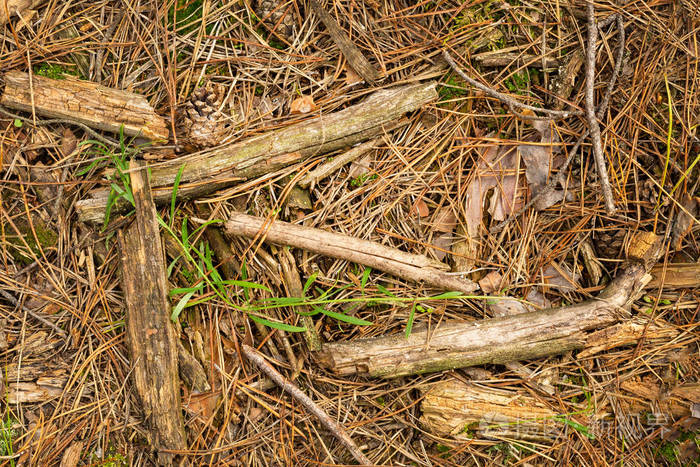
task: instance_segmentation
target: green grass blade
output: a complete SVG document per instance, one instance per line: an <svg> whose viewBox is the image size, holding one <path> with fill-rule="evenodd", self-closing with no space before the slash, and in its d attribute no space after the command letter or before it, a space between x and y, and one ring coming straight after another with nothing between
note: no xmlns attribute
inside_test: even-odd
<svg viewBox="0 0 700 467"><path fill-rule="evenodd" d="M247 315L254 321L269 327L280 330L290 332L305 332L307 328L303 327L299 327L291 325L284 323L272 321L266 319L252 314Z"/></svg>

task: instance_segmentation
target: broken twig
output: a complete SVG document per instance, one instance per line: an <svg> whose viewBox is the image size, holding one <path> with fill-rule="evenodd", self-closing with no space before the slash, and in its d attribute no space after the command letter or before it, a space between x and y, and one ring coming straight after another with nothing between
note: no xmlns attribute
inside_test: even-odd
<svg viewBox="0 0 700 467"><path fill-rule="evenodd" d="M306 409L318 418L321 422L350 452L357 461L363 465L372 465L372 463L362 452L346 432L342 426L330 417L310 398L269 364L265 360L260 353L246 344L242 344L241 349L248 360L253 363L280 387L291 395L303 405Z"/></svg>
<svg viewBox="0 0 700 467"><path fill-rule="evenodd" d="M469 77L457 64L446 49L442 49L443 56L453 70L461 77L470 84L478 89L508 105L512 109L517 108L534 112L546 113L548 117L534 117L517 113L515 114L520 118L531 120L545 120L555 118L567 118L574 115L582 115L581 111L567 111L544 109L521 103L507 95L499 92Z"/></svg>
<svg viewBox="0 0 700 467"><path fill-rule="evenodd" d="M602 146L600 127L597 119L594 98L596 45L598 30L595 21L594 6L592 0L587 0L587 6L588 28L588 42L586 54L586 66L585 107L592 143L592 147L607 212L610 215L614 214L616 210Z"/></svg>
<svg viewBox="0 0 700 467"><path fill-rule="evenodd" d="M403 279L424 284L448 291L458 291L468 295L479 287L470 280L446 273L449 267L445 264L422 255L412 254L374 242L314 228L237 213L232 213L223 225L227 234L252 238L264 237L265 242L291 246L364 265L393 275ZM204 223L202 219L192 219Z"/></svg>

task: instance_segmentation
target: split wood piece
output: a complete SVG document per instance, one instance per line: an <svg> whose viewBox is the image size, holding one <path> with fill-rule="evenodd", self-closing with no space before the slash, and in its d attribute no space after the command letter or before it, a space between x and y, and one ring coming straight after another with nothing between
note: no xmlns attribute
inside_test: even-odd
<svg viewBox="0 0 700 467"><path fill-rule="evenodd" d="M167 141L169 137L168 127L164 119L157 115L146 99L142 96L131 92L105 87L92 82L69 78L58 80L17 71L11 71L4 74L5 88L0 100L0 104L10 108L53 118L65 119L110 132L119 133L122 126L126 135L147 138L152 140Z"/></svg>
<svg viewBox="0 0 700 467"><path fill-rule="evenodd" d="M304 293L301 280L294 257L288 248L282 248L278 255L280 265L285 286L290 297L302 297ZM308 350L315 351L322 349L322 341L318 332L310 315L304 313L299 316L305 328L304 334ZM303 307L297 311L305 312L310 312L309 307Z"/></svg>
<svg viewBox="0 0 700 467"><path fill-rule="evenodd" d="M3 0L0 3L0 26L1 26L8 22L11 17L16 15L22 17L26 15L28 11L35 8L45 1L43 0Z"/></svg>
<svg viewBox="0 0 700 467"><path fill-rule="evenodd" d="M419 421L422 427L435 435L466 440L475 438L498 439L517 439L538 442L550 442L564 433L565 425L556 419L558 414L537 398L527 393L486 387L464 382L451 378L436 384L425 385L419 388L424 397L421 405L422 415Z"/></svg>
<svg viewBox="0 0 700 467"><path fill-rule="evenodd" d="M263 235L265 242L290 246L368 266L406 280L417 282L448 291L458 291L469 294L479 287L473 282L444 272L450 268L443 263L431 259L425 256L408 253L370 241L330 232L315 228L301 226L281 221L276 221L234 212L223 225L226 232L231 235L253 238Z"/></svg>
<svg viewBox="0 0 700 467"><path fill-rule="evenodd" d="M182 450L186 448L178 376L178 358L177 339L170 318L170 306L164 253L160 236L155 207L148 184L145 164L141 161L132 161L130 166L131 172L131 182L136 213L134 222L126 231L120 230L118 236L122 261L122 283L126 304L126 327L127 341L133 366L133 380L143 408L155 448L159 450ZM167 464L173 461L172 455L161 452L162 461Z"/></svg>
<svg viewBox="0 0 700 467"><path fill-rule="evenodd" d="M700 263L672 263L667 265L659 264L653 267L650 273L652 277L651 281L646 286L647 289L661 288L663 285L663 289L693 288L695 289L700 288Z"/></svg>
<svg viewBox="0 0 700 467"><path fill-rule="evenodd" d="M333 41L338 47L352 69L359 75L369 84L373 84L379 79L380 75L378 71L373 67L340 27L333 18L317 0L310 0L310 7L323 23L326 27Z"/></svg>
<svg viewBox="0 0 700 467"><path fill-rule="evenodd" d="M151 181L155 201L159 203L171 202L172 186L180 170L184 166L177 194L178 199L185 199L207 194L241 181L261 175L304 160L309 157L348 147L385 133L396 126L404 114L418 109L438 98L434 82L408 85L377 91L362 102L340 111L302 122L225 146L189 155L151 167ZM91 198L76 202L76 210L81 221L102 223L109 194L108 188L92 191ZM123 201L113 206L112 212L123 211L128 208Z"/></svg>
<svg viewBox="0 0 700 467"><path fill-rule="evenodd" d="M241 344L241 349L246 358L252 362L282 389L290 394L308 410L319 419L319 420L350 452L357 461L362 465L373 465L373 463L366 457L340 424L330 417L310 398L291 382L273 368L263 357L257 350L245 344Z"/></svg>
<svg viewBox="0 0 700 467"><path fill-rule="evenodd" d="M583 359L612 348L635 344L641 339L648 341L654 339L659 339L665 343L670 342L682 332L663 320L653 320L642 316L638 316L624 322L590 333L585 344L585 349L577 354L577 360Z"/></svg>
<svg viewBox="0 0 700 467"><path fill-rule="evenodd" d="M375 138L352 148L344 153L335 157L331 160L321 165L302 178L298 183L299 187L313 189L317 182L325 178L345 165L359 158L371 150L379 144L381 140L380 138Z"/></svg>
<svg viewBox="0 0 700 467"><path fill-rule="evenodd" d="M503 364L508 362L546 357L585 348L587 340L587 331L614 324L627 314L625 308L636 296L649 278L646 273L651 266L649 256L656 257L660 249L658 237L643 232L644 239L637 241L637 245L647 245L647 251L638 251L627 266L598 297L575 305L471 322L455 322L443 324L436 329L415 330L408 338L397 335L326 344L316 357L320 364L338 375L346 376L354 374L389 378L485 364Z"/></svg>

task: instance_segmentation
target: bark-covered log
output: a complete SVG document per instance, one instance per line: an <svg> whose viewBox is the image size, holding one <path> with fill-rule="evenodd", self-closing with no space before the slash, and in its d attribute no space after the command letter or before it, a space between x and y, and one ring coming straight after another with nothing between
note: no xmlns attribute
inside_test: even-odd
<svg viewBox="0 0 700 467"><path fill-rule="evenodd" d="M133 366L133 379L136 391L142 403L146 418L156 449L186 449L178 377L178 352L175 331L170 320L170 308L164 252L160 237L155 207L149 189L145 167L142 162L132 161L131 184L135 202L136 219L127 230L117 232L122 258L122 283L126 304L126 327L127 341ZM165 464L172 460L170 456L162 454Z"/></svg>
<svg viewBox="0 0 700 467"><path fill-rule="evenodd" d="M297 247L317 253L365 265L407 280L418 282L445 290L458 291L468 294L479 288L474 282L446 273L449 266L425 256L408 253L370 241L356 238L345 235L279 221L274 221L234 212L223 226L227 234L252 238L263 236L266 242Z"/></svg>
<svg viewBox="0 0 700 467"><path fill-rule="evenodd" d="M634 255L635 260L624 269L598 297L578 304L560 308L554 308L507 317L468 322L454 322L442 324L435 329L414 330L407 339L403 334L344 342L325 344L316 357L321 364L338 375L358 374L376 377L395 377L486 364L500 364L520 360L539 358L585 348L589 331L613 324L628 313L625 308L649 279L646 273L658 253L659 247L655 236L644 234Z"/></svg>
<svg viewBox="0 0 700 467"><path fill-rule="evenodd" d="M71 78L58 80L36 75L30 76L27 72L11 71L4 74L5 88L0 103L7 107L48 117L61 118L81 123L93 128L118 133L123 125L125 135L138 136L154 140L168 140L169 132L165 120L156 113L144 97L131 92L105 87L95 83Z"/></svg>
<svg viewBox="0 0 700 467"><path fill-rule="evenodd" d="M377 136L397 125L404 114L418 109L437 98L435 82L397 87L378 91L360 103L337 112L295 124L235 143L161 163L151 168L151 180L155 202L170 202L172 194L172 185L180 170L184 166L177 194L178 199L190 198L209 193L237 182L271 172L313 156L348 147ZM91 197L76 203L76 210L81 221L102 223L109 192L106 188L92 191ZM128 208L123 203L113 207L113 212Z"/></svg>

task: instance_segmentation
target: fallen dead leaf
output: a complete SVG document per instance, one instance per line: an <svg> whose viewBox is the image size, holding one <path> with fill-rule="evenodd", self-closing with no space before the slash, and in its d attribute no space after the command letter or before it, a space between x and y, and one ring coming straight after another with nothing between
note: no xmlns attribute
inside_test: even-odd
<svg viewBox="0 0 700 467"><path fill-rule="evenodd" d="M683 198L682 205L684 209L679 210L677 219L672 228L672 244L675 249L678 250L682 249L682 244L684 239L691 231L699 213L700 213L700 198L685 194Z"/></svg>
<svg viewBox="0 0 700 467"><path fill-rule="evenodd" d="M77 139L72 131L68 128L66 128L63 133L59 149L63 157L67 157L74 152L77 147Z"/></svg>
<svg viewBox="0 0 700 467"><path fill-rule="evenodd" d="M568 291L573 291L579 287L580 274L574 274L563 264L551 263L543 269L542 275L544 284L549 287L563 292Z"/></svg>
<svg viewBox="0 0 700 467"><path fill-rule="evenodd" d="M487 300L487 307L490 313L489 314L494 317L505 317L525 313L529 311L522 302L510 297L504 297L500 298L492 299Z"/></svg>
<svg viewBox="0 0 700 467"><path fill-rule="evenodd" d="M430 214L430 210L428 206L422 198L418 198L412 207L410 211L410 215L413 216L417 214L420 217L426 217Z"/></svg>
<svg viewBox="0 0 700 467"><path fill-rule="evenodd" d="M439 209L435 216L433 224L434 229L440 232L447 233L451 233L454 229L456 225L456 217L452 208L448 206Z"/></svg>
<svg viewBox="0 0 700 467"><path fill-rule="evenodd" d="M502 276L498 271L491 271L478 282L481 289L484 293L489 294L499 290L501 286Z"/></svg>
<svg viewBox="0 0 700 467"><path fill-rule="evenodd" d="M304 96L297 98L291 103L290 110L291 114L304 114L312 112L318 108L314 102L312 96Z"/></svg>

